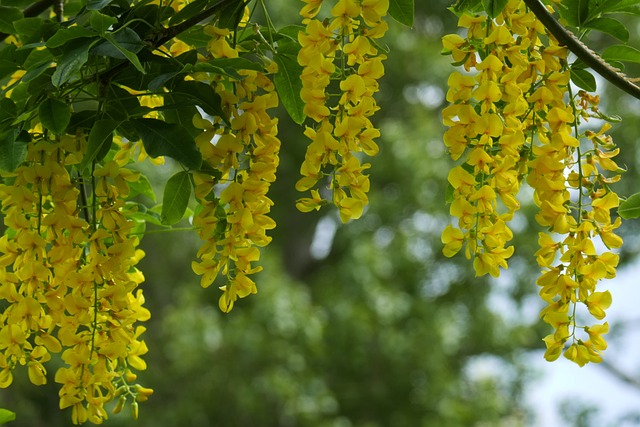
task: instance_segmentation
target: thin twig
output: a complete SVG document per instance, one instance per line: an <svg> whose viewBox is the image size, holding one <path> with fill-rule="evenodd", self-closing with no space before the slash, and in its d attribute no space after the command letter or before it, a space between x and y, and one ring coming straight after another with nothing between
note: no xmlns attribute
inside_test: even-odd
<svg viewBox="0 0 640 427"><path fill-rule="evenodd" d="M523 0L526 4L547 29L557 40L561 44L565 46L588 66L608 81L622 90L640 100L640 87L631 82L628 77L621 73L606 62L596 53L591 50L572 33L559 23L556 19L539 0Z"/></svg>

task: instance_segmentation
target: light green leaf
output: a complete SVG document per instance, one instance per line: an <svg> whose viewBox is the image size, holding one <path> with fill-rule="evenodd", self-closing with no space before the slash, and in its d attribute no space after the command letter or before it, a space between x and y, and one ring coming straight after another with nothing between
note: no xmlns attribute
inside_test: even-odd
<svg viewBox="0 0 640 427"><path fill-rule="evenodd" d="M57 135L62 135L66 129L71 119L71 109L68 103L52 98L48 98L41 103L38 109L38 116L43 126L50 131Z"/></svg>
<svg viewBox="0 0 640 427"><path fill-rule="evenodd" d="M13 412L6 409L0 409L0 424L4 424L8 422L13 421L16 419L16 414Z"/></svg>
<svg viewBox="0 0 640 427"><path fill-rule="evenodd" d="M140 177L137 181L129 182L130 193L129 197L132 198L138 195L142 195L150 199L151 201L156 202L156 196L151 185L149 179L144 175L140 175Z"/></svg>
<svg viewBox="0 0 640 427"><path fill-rule="evenodd" d="M482 0L483 7L488 15L492 18L497 17L502 11L508 2L508 0Z"/></svg>
<svg viewBox="0 0 640 427"><path fill-rule="evenodd" d="M15 29L13 25L13 22L18 20L24 18L23 13L18 8L12 7L0 6L0 32L10 34L15 33Z"/></svg>
<svg viewBox="0 0 640 427"><path fill-rule="evenodd" d="M589 92L594 92L596 89L596 82L595 78L589 71L579 68L572 67L570 70L570 79L576 86Z"/></svg>
<svg viewBox="0 0 640 427"><path fill-rule="evenodd" d="M58 63L55 71L52 76L52 84L57 87L59 87L73 78L87 61L90 47L96 41L93 39L86 40L81 39L79 40L75 40L70 42Z"/></svg>
<svg viewBox="0 0 640 427"><path fill-rule="evenodd" d="M181 171L172 176L167 182L164 191L161 218L162 223L166 225L173 225L182 219L187 208L191 196L192 188L190 174L186 171Z"/></svg>
<svg viewBox="0 0 640 427"><path fill-rule="evenodd" d="M91 128L88 139L86 152L79 166L79 170L82 171L86 169L93 161L100 161L105 157L111 147L113 140L113 133L119 124L116 121L108 119L102 119L95 122Z"/></svg>
<svg viewBox="0 0 640 427"><path fill-rule="evenodd" d="M632 12L637 9L640 4L639 0L605 0L597 2L595 8L594 6L590 12L591 16L597 17L601 14L607 14L619 12Z"/></svg>
<svg viewBox="0 0 640 427"><path fill-rule="evenodd" d="M559 4L559 8L558 10L562 18L566 20L570 26L577 27L581 27L588 17L589 7L589 0L564 0Z"/></svg>
<svg viewBox="0 0 640 427"><path fill-rule="evenodd" d="M630 34L628 30L624 24L617 20L612 18L605 17L603 18L598 18L590 21L585 24L585 27L597 30L610 35L615 38L624 42L628 42Z"/></svg>
<svg viewBox="0 0 640 427"><path fill-rule="evenodd" d="M104 36L122 55L132 63L137 70L143 74L147 74L135 53L142 49L144 45L137 34L133 30L126 28L122 32L126 33L130 38L126 39L131 41L132 43L122 44L110 33L106 33ZM127 49L131 47L131 50Z"/></svg>
<svg viewBox="0 0 640 427"><path fill-rule="evenodd" d="M178 161L190 169L197 170L202 165L202 157L196 146L195 141L186 128L177 124L167 123L161 120L148 118L136 119L130 121L142 140L144 146L146 151L151 157L168 156Z"/></svg>
<svg viewBox="0 0 640 427"><path fill-rule="evenodd" d="M274 59L278 66L278 71L274 77L274 82L279 96L286 110L294 122L298 124L302 124L306 117L304 113L304 103L300 97L300 92L302 88L302 83L300 76L302 72L302 68L294 58L286 55L275 55Z"/></svg>
<svg viewBox="0 0 640 427"><path fill-rule="evenodd" d="M18 140L18 135L19 133L17 129L11 129L0 134L0 170L7 172L12 172L25 160L27 151L27 145L22 141Z"/></svg>
<svg viewBox="0 0 640 427"><path fill-rule="evenodd" d="M118 22L117 18L107 15L101 13L97 11L91 11L90 24L93 29L102 35L114 24Z"/></svg>
<svg viewBox="0 0 640 427"><path fill-rule="evenodd" d="M409 27L413 27L414 17L414 0L389 0L389 15L393 18L400 23Z"/></svg>
<svg viewBox="0 0 640 427"><path fill-rule="evenodd" d="M607 61L616 61L629 62L640 63L640 50L628 45L615 45L608 47L603 53L601 57Z"/></svg>
<svg viewBox="0 0 640 427"><path fill-rule="evenodd" d="M620 204L618 208L618 212L619 216L625 219L631 219L640 217L640 193L635 193Z"/></svg>

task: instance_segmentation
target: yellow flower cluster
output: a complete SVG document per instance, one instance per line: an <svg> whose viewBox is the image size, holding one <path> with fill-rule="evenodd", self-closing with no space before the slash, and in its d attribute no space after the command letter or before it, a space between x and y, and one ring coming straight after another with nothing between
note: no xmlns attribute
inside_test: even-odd
<svg viewBox="0 0 640 427"><path fill-rule="evenodd" d="M454 33L443 38L444 49L465 72L455 71L449 77L447 99L450 104L443 111L444 124L449 127L443 138L453 160L462 159L462 163L451 170L448 179L453 191L450 213L457 218L457 226L448 225L442 233L443 253L451 258L464 247L466 258L473 258L476 275L498 276L515 249L504 245L514 236L507 225L519 207L517 195L524 177L534 190L534 202L540 208L535 220L549 231L541 234L536 259L543 271L537 283L541 288L540 295L548 305L541 314L543 320L555 328L555 333L545 338L547 360L555 360L564 350L566 357L582 366L589 361L601 361L600 352L607 347L601 335L607 332L608 325L583 326L588 338L585 342L576 336L578 320L577 304L582 303L591 315L600 320L611 302L610 293L596 291L596 284L601 279L614 277L619 257L611 252L597 253L593 240L597 235L607 248L619 248L623 241L612 231L620 225L620 218L612 222L610 210L618 206L619 199L609 186L620 177L607 178L602 172L622 172L612 159L618 152L610 137L605 135L609 124L599 132L580 133L579 125L592 117L600 117L597 98L582 91L574 97L569 83L570 75L566 59L567 49L558 45L521 0L511 0L498 17L461 15L459 25L467 29L466 39ZM590 148L582 148L580 140L590 143Z"/></svg>
<svg viewBox="0 0 640 427"><path fill-rule="evenodd" d="M194 217L194 225L204 243L197 254L200 260L192 263L193 272L202 276L201 285L206 288L213 283L219 273L226 277L226 283L219 288L224 291L219 300L219 307L224 312L229 312L237 299L257 292L255 283L249 276L260 271L262 267L253 265L260 257L260 248L265 246L272 240L265 232L275 227L275 223L268 215L273 204L267 195L271 183L275 181L279 157L278 120L269 116L268 111L278 106L278 97L273 83L268 75L277 71L276 63L267 61L266 73L250 70L239 70L239 78L216 76L215 87L223 102L223 108L229 118L228 124L218 117L212 119L196 116L193 123L204 132L195 140L205 164L213 173L194 173L196 198L202 207ZM210 26L205 29L211 37L208 48L213 58L236 58L239 52L229 44L230 31Z"/></svg>
<svg viewBox="0 0 640 427"><path fill-rule="evenodd" d="M367 163L361 164L359 153L375 156L379 150L375 140L381 134L368 119L379 109L373 96L379 89L378 81L384 74L383 60L387 58L376 45L375 40L383 36L388 27L383 18L388 12L389 0L338 0L331 9L331 19L323 21L316 19L322 4L322 0L302 0L305 4L300 11L307 29L298 36L301 47L298 56L298 63L303 66L301 97L305 104L304 113L316 122L315 126L306 128L305 134L312 142L308 147L301 171L302 178L296 183L296 189L303 192L311 189L311 197L300 199L297 204L299 210L306 212L319 208L326 203L316 186L326 178L330 179L329 188L332 192L332 201L339 209L340 217L343 222L359 218L368 202L369 178L362 172L371 166ZM340 89L336 95L327 92ZM331 83L337 81L339 85L332 87Z"/></svg>
<svg viewBox="0 0 640 427"><path fill-rule="evenodd" d="M84 138L66 135L53 141L43 137L29 144L26 162L12 174L1 174L4 181L0 188L4 221L9 230L0 240L0 298L7 305L0 317L0 387L8 387L12 381L12 369L26 364L31 382L38 386L47 383L45 363L51 359L51 353L60 353L64 365L55 372L55 381L60 384L60 409L72 407L72 419L75 424L86 422L101 423L107 416L104 405L118 396L130 397L135 401L145 400L152 390L128 383L136 379L131 369L143 370L147 367L141 357L148 349L140 337L146 328L135 324L150 318L141 291L136 289L144 279L135 266L144 254L137 247L139 240L130 234L134 223L127 219L124 201L129 192L128 182L137 180L139 175L121 167L112 161L94 170L90 184L72 177L69 171L80 162L85 145ZM90 197L86 196L86 187L91 187Z"/></svg>

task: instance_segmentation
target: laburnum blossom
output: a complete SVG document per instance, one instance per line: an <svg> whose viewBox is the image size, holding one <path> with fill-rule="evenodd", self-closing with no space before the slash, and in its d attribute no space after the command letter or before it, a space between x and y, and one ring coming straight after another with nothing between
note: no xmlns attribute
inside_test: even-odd
<svg viewBox="0 0 640 427"><path fill-rule="evenodd" d="M370 165L362 162L362 153L371 156L376 155L379 149L375 140L381 134L370 121L370 117L379 109L373 96L379 89L378 80L385 74L382 62L386 57L377 49L375 39L382 37L388 28L383 18L387 15L389 0L340 0L333 2L330 10L331 18L327 22L314 19L322 3L318 1L302 0L305 4L300 13L306 26L304 32L300 32L298 37L301 47L297 59L303 68L301 98L305 104L304 113L316 123L313 127L308 127L304 134L311 140L300 170L302 177L296 184L296 189L301 192L312 191L311 197L300 198L296 206L303 211L313 210L324 204L320 199L326 195L319 187L326 187L331 201L338 208L342 222L359 218L368 204L369 178L364 172ZM340 96L333 102L325 91L333 80L339 80Z"/></svg>
<svg viewBox="0 0 640 427"><path fill-rule="evenodd" d="M535 219L546 231L539 233L539 249L534 256L542 271L537 281L540 296L547 304L540 317L556 331L543 339L547 348L544 359L555 360L562 354L579 365L600 361L606 344L602 336L608 332L608 324L586 326L580 325L586 315L602 321L611 303L611 293L599 289L599 281L615 277L618 255L610 251L622 246L622 240L614 231L622 221L611 214L621 202L611 186L623 171L613 159L619 152L607 132L611 126L607 123L598 132L590 131L581 132L579 126L593 117L603 117L598 111L599 98L582 91L575 93L571 89L566 47L560 46L522 1L510 0L499 15L492 19L483 14L461 14L458 26L467 29L466 34L453 34L442 37L444 52L452 55L453 61L465 69L451 72L446 97L449 104L442 112L444 124L448 127L443 139L452 159L460 163L451 169L448 179L453 195L449 213L457 220L443 229L442 238L444 256L450 257L461 251L472 260L476 275L499 276L501 268L506 269L514 248L506 245L514 236L507 225L520 207L519 190L524 181L533 189L533 202L540 208ZM599 250L598 239L609 251Z"/></svg>
<svg viewBox="0 0 640 427"><path fill-rule="evenodd" d="M70 408L73 423L78 424L88 421L98 424L109 418L104 405L124 394L133 401L143 398L134 388L142 386L127 383L124 377L133 370L144 370L146 365L142 357L148 350L141 336L145 329L137 323L149 320L150 314L143 306L144 298L139 286L145 278L135 265L145 254L138 248L139 238L131 234L134 223L128 217L124 200L129 196L129 183L139 180L139 174L111 161L94 169L90 182L76 181L74 169L81 161L85 139L83 135L66 135L52 140L43 137L29 144L26 160L12 175L9 183L0 185L5 223L12 231L0 238L0 297L7 305L0 316L0 387L11 385L13 368L26 365L29 380L37 386L48 382L47 367L53 352L61 355L53 379L59 384L60 409ZM82 198L91 200L91 206L79 205ZM147 396L152 393L152 389L144 389ZM41 134L36 127L33 134Z"/></svg>
<svg viewBox="0 0 640 427"><path fill-rule="evenodd" d="M275 181L279 158L278 120L271 117L268 111L277 107L279 101L270 75L278 70L275 63L267 61L264 72L241 70L238 78L211 82L221 98L229 118L228 124L218 117L212 121L199 115L194 117L194 125L203 131L196 139L196 143L205 163L220 175L194 173L196 199L202 207L192 220L203 243L197 254L199 260L192 263L193 272L201 276L201 285L208 288L220 274L225 282L219 287L223 292L219 299L219 307L224 312L230 312L237 299L257 293L257 288L251 276L259 271L260 248L270 243L271 239L266 233L275 227L275 222L268 216L273 203L267 195L270 185ZM208 47L213 58L237 56L237 51L231 47L229 31L207 26L206 34L213 35Z"/></svg>

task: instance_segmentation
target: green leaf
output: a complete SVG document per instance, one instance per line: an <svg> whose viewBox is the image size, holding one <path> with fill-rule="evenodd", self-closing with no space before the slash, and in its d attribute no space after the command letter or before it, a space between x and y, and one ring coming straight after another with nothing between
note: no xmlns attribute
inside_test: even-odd
<svg viewBox="0 0 640 427"><path fill-rule="evenodd" d="M289 56L279 55L274 55L274 59L278 66L278 71L274 77L274 81L279 97L288 113L295 123L302 124L306 117L304 113L304 103L300 97L300 92L302 88L302 83L300 76L302 72L302 68L295 59Z"/></svg>
<svg viewBox="0 0 640 427"><path fill-rule="evenodd" d="M117 18L107 15L101 13L97 11L91 11L90 24L93 29L102 35L114 24L118 22Z"/></svg>
<svg viewBox="0 0 640 427"><path fill-rule="evenodd" d="M57 135L62 135L66 129L70 121L71 115L71 109L68 103L52 98L48 98L40 104L38 111L39 119L44 127Z"/></svg>
<svg viewBox="0 0 640 427"><path fill-rule="evenodd" d="M86 6L87 10L100 10L110 4L112 0L87 0Z"/></svg>
<svg viewBox="0 0 640 427"><path fill-rule="evenodd" d="M636 193L631 196L621 203L618 208L618 212L619 216L625 219L631 219L640 217L640 193Z"/></svg>
<svg viewBox="0 0 640 427"><path fill-rule="evenodd" d="M141 138L146 151L151 157L168 156L178 161L188 168L196 170L202 165L202 157L196 146L194 139L184 127L176 124L166 123L157 119L143 118L141 119L135 119L130 121Z"/></svg>
<svg viewBox="0 0 640 427"><path fill-rule="evenodd" d="M90 131L88 139L86 152L79 166L79 170L83 171L94 161L100 161L106 156L110 149L113 141L113 133L119 124L116 121L108 119L101 119L94 123Z"/></svg>
<svg viewBox="0 0 640 427"><path fill-rule="evenodd" d="M150 183L150 182L146 176L141 174L139 179L137 181L129 182L130 193L129 198L132 198L138 195L142 195L148 198L155 203L156 201L156 196Z"/></svg>
<svg viewBox="0 0 640 427"><path fill-rule="evenodd" d="M230 3L226 6L222 7L218 15L218 21L216 25L219 28L224 28L232 30L236 29L244 13L245 5L244 0L237 0L234 2Z"/></svg>
<svg viewBox="0 0 640 427"><path fill-rule="evenodd" d="M172 176L167 182L164 191L161 218L162 223L166 225L173 225L182 219L187 208L191 196L192 188L190 174L186 171L181 171Z"/></svg>
<svg viewBox="0 0 640 427"><path fill-rule="evenodd" d="M492 18L497 17L502 11L508 2L508 0L482 0L483 7L488 15Z"/></svg>
<svg viewBox="0 0 640 427"><path fill-rule="evenodd" d="M15 33L15 29L13 25L13 22L18 20L24 18L23 14L20 9L13 7L0 6L0 32L11 34Z"/></svg>
<svg viewBox="0 0 640 427"><path fill-rule="evenodd" d="M604 17L605 18L598 18L590 21L585 24L585 27L597 30L610 35L615 38L624 42L628 42L630 34L626 26L616 19Z"/></svg>
<svg viewBox="0 0 640 427"><path fill-rule="evenodd" d="M0 409L0 424L4 424L8 422L13 421L16 419L16 414L13 412L6 409Z"/></svg>
<svg viewBox="0 0 640 427"><path fill-rule="evenodd" d="M576 86L589 92L594 92L596 89L596 82L595 78L589 71L579 68L572 67L570 70L570 79Z"/></svg>
<svg viewBox="0 0 640 427"><path fill-rule="evenodd" d="M481 6L481 0L457 0L457 2L450 8L454 13L459 14L467 12L472 13L476 12L476 11L480 10Z"/></svg>
<svg viewBox="0 0 640 427"><path fill-rule="evenodd" d="M47 48L52 49L60 47L64 45L71 40L74 40L80 38L89 38L98 36L96 32L87 28L78 26L75 26L67 28L61 28L47 40L46 45Z"/></svg>
<svg viewBox="0 0 640 427"><path fill-rule="evenodd" d="M202 48L206 47L211 38L206 34L204 33L202 25L194 25L194 26L176 36L176 38L180 40L189 45L193 46L197 48Z"/></svg>
<svg viewBox="0 0 640 427"><path fill-rule="evenodd" d="M13 25L16 31L19 35L24 36L31 37L37 35L44 23L43 19L36 17L29 17L20 19L13 22Z"/></svg>
<svg viewBox="0 0 640 427"><path fill-rule="evenodd" d="M25 160L27 152L27 145L22 141L18 140L19 131L16 129L11 129L0 134L0 169L6 172L12 172Z"/></svg>
<svg viewBox="0 0 640 427"><path fill-rule="evenodd" d="M195 0L180 9L176 14L171 17L169 22L171 26L181 22L186 20L194 16L198 13L207 8L207 7L211 0Z"/></svg>
<svg viewBox="0 0 640 427"><path fill-rule="evenodd" d="M126 28L120 32L126 34L125 42L122 45L110 32L104 35L105 39L109 41L124 57L132 63L137 70L143 74L147 74L135 53L139 51L145 46L137 34L133 30Z"/></svg>
<svg viewBox="0 0 640 427"><path fill-rule="evenodd" d="M414 0L389 0L389 15L393 18L400 23L409 27L413 27L414 17Z"/></svg>
<svg viewBox="0 0 640 427"><path fill-rule="evenodd" d="M635 9L637 9L640 4L639 0L606 0L597 2L596 3L595 7L592 7L590 12L591 16L597 17L601 14L607 14L619 12L631 12Z"/></svg>
<svg viewBox="0 0 640 427"><path fill-rule="evenodd" d="M84 40L84 39L72 41L67 45L65 51L58 63L55 71L52 76L52 82L54 86L59 87L73 78L87 61L90 48L95 41L95 39Z"/></svg>
<svg viewBox="0 0 640 427"><path fill-rule="evenodd" d="M222 108L222 101L220 97L210 85L205 83L194 81L182 81L176 85L172 92L175 94L183 94L196 101L196 105L200 107L208 114L222 118L223 120L228 121L225 113Z"/></svg>
<svg viewBox="0 0 640 427"><path fill-rule="evenodd" d="M601 57L607 61L616 61L629 62L640 63L640 50L628 45L615 45L608 47L603 53Z"/></svg>
<svg viewBox="0 0 640 427"><path fill-rule="evenodd" d="M577 27L581 27L584 22L588 19L589 5L589 0L564 0L559 4L559 8L558 10L562 18L564 18L570 26Z"/></svg>

